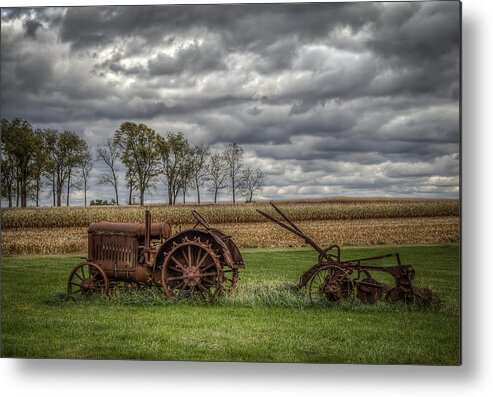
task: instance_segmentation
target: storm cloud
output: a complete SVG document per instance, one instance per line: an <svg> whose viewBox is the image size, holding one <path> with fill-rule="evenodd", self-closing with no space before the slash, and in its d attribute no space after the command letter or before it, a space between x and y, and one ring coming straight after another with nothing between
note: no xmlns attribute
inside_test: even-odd
<svg viewBox="0 0 493 397"><path fill-rule="evenodd" d="M23 117L35 127L76 131L94 147L108 137L126 120L145 123L160 133L181 130L192 143L205 142L215 151L232 142L238 142L245 150L245 166L263 168L269 183L261 196L268 198L342 195L379 196L459 197L460 3L449 1L427 2L408 2L212 5L186 5L2 9L1 40L1 105L3 118ZM89 198L111 198L111 190L96 186L94 181ZM159 185L148 197L152 201L164 201L164 188ZM94 175L101 171L103 164L96 164Z"/></svg>

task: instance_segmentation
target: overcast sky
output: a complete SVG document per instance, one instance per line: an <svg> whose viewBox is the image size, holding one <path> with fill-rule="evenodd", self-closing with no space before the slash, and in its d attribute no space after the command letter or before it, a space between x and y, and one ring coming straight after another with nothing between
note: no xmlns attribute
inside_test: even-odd
<svg viewBox="0 0 493 397"><path fill-rule="evenodd" d="M437 2L215 5L42 8L32 9L2 9L1 32L1 112L3 118L23 117L37 128L52 128L77 132L92 148L112 135L123 121L143 122L160 133L182 131L192 143L206 142L216 152L232 141L245 149L245 167L262 168L269 181L261 196L265 198L336 196L401 196L457 198L459 193L460 10L458 2ZM96 162L88 198L112 199L112 189L95 183L103 165ZM165 201L166 187L160 181L147 196L148 201ZM71 203L82 204L83 192L74 192Z"/></svg>

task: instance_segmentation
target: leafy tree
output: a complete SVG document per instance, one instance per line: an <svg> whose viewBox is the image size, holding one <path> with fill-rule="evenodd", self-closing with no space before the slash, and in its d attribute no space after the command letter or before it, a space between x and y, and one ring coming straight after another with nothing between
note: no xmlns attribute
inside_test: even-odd
<svg viewBox="0 0 493 397"><path fill-rule="evenodd" d="M226 148L224 152L224 158L227 167L230 186L232 192L233 204L234 204L236 199L238 179L240 175L242 167L243 149L239 145L235 143L230 143Z"/></svg>
<svg viewBox="0 0 493 397"><path fill-rule="evenodd" d="M115 205L116 203L117 202L113 199L110 201L99 199L95 199L97 200L91 200L90 205L91 206L98 206Z"/></svg>
<svg viewBox="0 0 493 397"><path fill-rule="evenodd" d="M192 168L191 171L193 182L194 188L197 192L197 201L200 205L200 187L202 187L207 177L207 158L209 154L209 147L203 143L194 146L191 151L191 164Z"/></svg>
<svg viewBox="0 0 493 397"><path fill-rule="evenodd" d="M17 204L25 208L28 198L33 199L38 207L44 178L49 179L52 185L53 205L61 206L62 187L67 186L67 206L69 203L70 189L74 184L74 176L82 165L83 154L87 152L87 143L76 134L72 132L59 133L55 130L34 130L27 121L17 118L11 121L2 119L2 193L9 201L9 205L12 205L14 191L17 196Z"/></svg>
<svg viewBox="0 0 493 397"><path fill-rule="evenodd" d="M156 146L158 140L155 131L144 124L138 124L131 122L125 122L121 124L120 129L115 132L115 144L119 147L122 162L128 169L127 175L135 176L135 182L140 193L140 206L144 205L144 199L145 191L151 187L153 182L159 171L159 153Z"/></svg>
<svg viewBox="0 0 493 397"><path fill-rule="evenodd" d="M207 179L210 183L208 191L214 195L214 203L216 203L219 191L227 187L228 185L228 176L227 167L223 155L216 153L211 156L207 164L206 169L207 175Z"/></svg>
<svg viewBox="0 0 493 397"><path fill-rule="evenodd" d="M126 173L125 178L127 185L128 190L129 188L128 205L132 205L136 204L135 199L133 193L134 191L138 190L138 188L136 180L136 174L135 170L129 169L128 169Z"/></svg>
<svg viewBox="0 0 493 397"><path fill-rule="evenodd" d="M107 138L102 145L97 145L97 158L105 163L105 165L109 168L99 175L98 180L99 184L109 184L113 186L115 193L115 197L116 205L119 205L118 184L118 172L117 163L119 155L119 150L118 146L113 139Z"/></svg>
<svg viewBox="0 0 493 397"><path fill-rule="evenodd" d="M54 197L54 205L60 207L64 187L66 186L66 205L69 206L70 200L70 188L80 185L75 178L83 163L84 155L89 150L86 141L73 132L67 131L60 133L55 130L45 130L44 135L45 143L49 149L47 155L48 158L46 171L52 182L52 186Z"/></svg>
<svg viewBox="0 0 493 397"><path fill-rule="evenodd" d="M65 180L67 187L66 205L68 208L70 197L70 189L73 187L79 188L79 182L75 178L83 165L85 156L88 151L88 147L86 141L79 137L76 133L66 131L59 135L58 145L60 157L59 158L61 166L59 169L60 173L58 174L60 179L58 182L57 199L59 202L58 206L61 206L61 195Z"/></svg>
<svg viewBox="0 0 493 397"><path fill-rule="evenodd" d="M189 145L183 155L183 159L182 164L180 175L179 184L180 191L182 192L183 201L184 205L186 201L186 194L189 187L194 189L194 181L193 177L194 169L194 154L195 156L194 148Z"/></svg>
<svg viewBox="0 0 493 397"><path fill-rule="evenodd" d="M4 142L0 142L1 168L1 196L7 198L9 207L13 207L13 199L15 192L16 171L15 162L13 155L6 150Z"/></svg>
<svg viewBox="0 0 493 397"><path fill-rule="evenodd" d="M265 185L266 181L266 177L264 173L258 168L255 170L248 168L242 171L241 176L239 180L239 186L241 195L245 197L247 202L252 202L254 195L262 191Z"/></svg>
<svg viewBox="0 0 493 397"><path fill-rule="evenodd" d="M26 207L27 203L29 187L33 177L35 164L36 153L41 150L42 144L39 135L35 134L30 124L26 121L20 118L16 118L11 121L2 118L2 137L4 146L3 149L7 156L5 157L12 161L12 165L15 170L17 205L19 205L19 198L21 207Z"/></svg>
<svg viewBox="0 0 493 397"><path fill-rule="evenodd" d="M57 164L56 154L57 152L56 147L58 143L58 131L51 129L45 129L42 134L43 138L43 144L45 148L46 152L46 158L45 165L43 173L45 177L50 181L51 185L51 194L53 201L53 206L56 207L56 193L57 181L56 162Z"/></svg>
<svg viewBox="0 0 493 397"><path fill-rule="evenodd" d="M33 181L32 198L34 199L36 207L39 207L40 194L44 184L43 181L43 177L46 169L48 165L48 151L49 149L46 145L44 137L44 132L38 128L34 133L38 136L37 140L40 144L34 154L34 160L32 173Z"/></svg>
<svg viewBox="0 0 493 397"><path fill-rule="evenodd" d="M186 192L186 187L191 175L191 149L189 144L182 132L176 133L168 132L166 139L159 136L158 141L158 149L161 161L161 170L164 177L163 182L167 185L168 191L168 204L172 205L176 203L176 199L180 191Z"/></svg>

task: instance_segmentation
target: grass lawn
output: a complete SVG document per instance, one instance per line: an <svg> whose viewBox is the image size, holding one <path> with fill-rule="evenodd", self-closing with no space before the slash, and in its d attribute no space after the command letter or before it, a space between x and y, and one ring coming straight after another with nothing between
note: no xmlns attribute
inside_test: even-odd
<svg viewBox="0 0 493 397"><path fill-rule="evenodd" d="M78 301L64 300L66 279L71 268L80 260L78 256L28 256L6 257L2 258L2 357L13 357L119 359L233 361L404 364L441 364L456 365L460 363L459 258L459 245L361 248L343 248L344 258L369 256L399 251L403 262L413 264L416 270L415 286L434 288L444 303L439 310L381 302L374 305L365 305L359 302L313 306L305 299L291 292L289 286L296 283L299 277L316 259L315 251L302 249L246 249L242 251L247 268L241 271L237 295L224 298L214 304L195 302L168 303L157 289L115 294L106 298L94 298Z"/></svg>

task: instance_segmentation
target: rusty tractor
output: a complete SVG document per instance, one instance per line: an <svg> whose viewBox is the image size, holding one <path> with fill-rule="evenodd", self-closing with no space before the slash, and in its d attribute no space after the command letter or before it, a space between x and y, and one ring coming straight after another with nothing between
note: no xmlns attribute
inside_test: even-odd
<svg viewBox="0 0 493 397"><path fill-rule="evenodd" d="M152 223L150 211L145 211L145 223L127 223L101 222L91 223L88 229L88 259L76 265L70 273L68 279L68 293L80 295L106 294L119 283L129 286L157 286L162 288L166 296L174 300L187 296L196 296L212 300L222 292L234 289L238 279L238 272L244 265L240 252L231 238L219 230L211 227L205 219L196 211L191 211L197 222L193 228L172 235L170 223Z"/></svg>
<svg viewBox="0 0 493 397"><path fill-rule="evenodd" d="M306 287L308 296L313 303L338 301L344 299L352 301L355 296L364 303L372 304L383 298L390 303L401 301L425 305L438 305L440 301L438 297L431 289L412 286L415 275L415 271L411 265L402 265L399 253L394 253L378 256L346 260L341 260L341 250L339 245L333 244L323 249L304 233L287 215L271 202L271 205L284 221L279 220L267 213L257 209L260 214L302 239L319 253L318 262L305 271L300 278L299 282L295 287L296 291ZM393 286L378 280L374 277L375 273L385 274L395 282ZM394 257L397 264L391 266L381 266L381 260Z"/></svg>

